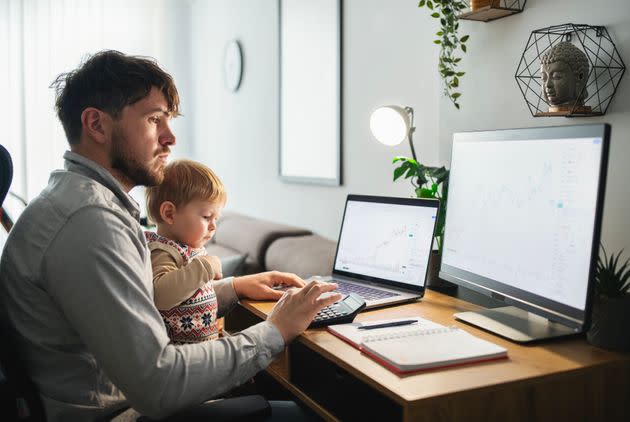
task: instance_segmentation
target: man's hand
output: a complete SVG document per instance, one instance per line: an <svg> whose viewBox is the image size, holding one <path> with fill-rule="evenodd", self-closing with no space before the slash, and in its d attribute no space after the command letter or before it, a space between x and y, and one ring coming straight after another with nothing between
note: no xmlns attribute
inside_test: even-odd
<svg viewBox="0 0 630 422"><path fill-rule="evenodd" d="M303 287L305 284L303 280L294 274L275 271L266 272L239 277L234 278L233 285L238 297L242 299L265 300L279 300L282 296L284 292L272 289L274 286L285 285L295 287Z"/></svg>
<svg viewBox="0 0 630 422"><path fill-rule="evenodd" d="M342 295L337 293L321 298L322 293L334 291L338 286L336 284L317 281L313 281L301 289L290 289L286 291L268 316L267 320L271 322L277 327L287 344L304 331L312 321L319 310L341 299Z"/></svg>
<svg viewBox="0 0 630 422"><path fill-rule="evenodd" d="M204 256L201 256L198 258L206 260L210 265L213 271L215 281L223 278L222 271L222 265L220 260L217 256L213 256L208 255Z"/></svg>

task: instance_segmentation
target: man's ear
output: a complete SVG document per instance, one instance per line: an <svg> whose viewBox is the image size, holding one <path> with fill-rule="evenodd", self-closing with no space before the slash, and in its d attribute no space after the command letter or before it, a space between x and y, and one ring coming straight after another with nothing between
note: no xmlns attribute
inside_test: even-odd
<svg viewBox="0 0 630 422"><path fill-rule="evenodd" d="M166 201L161 204L159 209L161 220L165 223L171 225L174 223L174 215L176 211L176 207L174 203L170 201Z"/></svg>
<svg viewBox="0 0 630 422"><path fill-rule="evenodd" d="M110 137L112 129L112 118L106 113L94 107L88 107L82 111L81 118L83 135L101 144L105 143Z"/></svg>

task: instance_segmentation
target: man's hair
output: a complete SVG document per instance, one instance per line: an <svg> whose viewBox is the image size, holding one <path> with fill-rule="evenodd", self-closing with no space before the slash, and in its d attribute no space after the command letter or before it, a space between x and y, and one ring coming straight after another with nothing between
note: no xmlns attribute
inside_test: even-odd
<svg viewBox="0 0 630 422"><path fill-rule="evenodd" d="M157 223L163 222L160 216L160 207L163 202L168 201L174 203L176 207L184 206L194 200L225 203L227 199L227 193L223 184L213 171L203 164L190 160L177 160L168 164L165 169L163 182L156 186L148 187L145 192L148 215L151 220Z"/></svg>
<svg viewBox="0 0 630 422"><path fill-rule="evenodd" d="M81 66L70 72L60 74L50 86L56 90L55 109L64 129L68 141L71 145L79 142L82 128L81 115L85 108L94 107L107 113L115 119L119 118L124 107L135 103L147 97L154 86L165 95L170 115L176 117L179 113L179 96L172 77L160 68L153 58L126 55L118 51L106 50L97 53L87 59Z"/></svg>

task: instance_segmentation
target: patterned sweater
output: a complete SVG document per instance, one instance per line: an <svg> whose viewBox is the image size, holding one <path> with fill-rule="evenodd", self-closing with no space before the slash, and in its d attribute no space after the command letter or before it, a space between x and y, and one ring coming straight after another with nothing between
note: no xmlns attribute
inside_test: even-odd
<svg viewBox="0 0 630 422"><path fill-rule="evenodd" d="M145 232L146 239L151 253L156 304L167 328L170 339L176 343L195 343L218 338L217 315L218 305L212 282L213 276L212 268L205 260L196 258L207 254L204 248L195 249L152 232Z"/></svg>

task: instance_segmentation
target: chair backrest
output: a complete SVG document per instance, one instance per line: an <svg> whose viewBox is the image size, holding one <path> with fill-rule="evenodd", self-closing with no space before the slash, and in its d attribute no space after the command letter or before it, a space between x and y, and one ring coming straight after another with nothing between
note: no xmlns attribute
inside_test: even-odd
<svg viewBox="0 0 630 422"><path fill-rule="evenodd" d="M15 347L15 338L16 334L6 321L0 319L0 420L43 421L45 418L43 408L39 397L34 385L28 376ZM8 192L12 181L13 173L12 161L9 152L0 144L0 219L3 224L5 214L1 207ZM0 274L0 283L3 281Z"/></svg>
<svg viewBox="0 0 630 422"><path fill-rule="evenodd" d="M13 222L2 206L11 185L13 174L13 167L11 158L9 152L0 144L0 224L7 232L11 229Z"/></svg>
<svg viewBox="0 0 630 422"><path fill-rule="evenodd" d="M0 147L0 207L1 207L8 192L12 181L13 173L13 166L10 154L1 144Z"/></svg>

